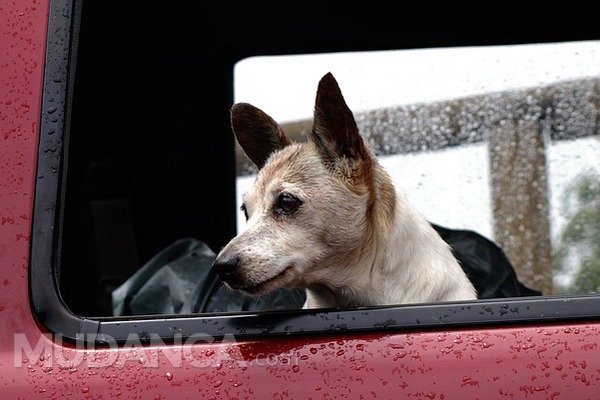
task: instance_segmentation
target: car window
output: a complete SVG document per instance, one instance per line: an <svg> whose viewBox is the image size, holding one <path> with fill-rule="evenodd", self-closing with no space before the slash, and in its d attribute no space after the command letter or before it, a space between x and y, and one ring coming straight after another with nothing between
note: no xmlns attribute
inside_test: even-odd
<svg viewBox="0 0 600 400"><path fill-rule="evenodd" d="M320 40L307 47L286 45L261 31L246 42L224 30L215 42L215 29L226 29L227 24L198 24L193 13L179 15L189 21L165 20L162 8L126 6L118 13L102 3L61 0L52 2L44 79L30 270L32 307L39 321L49 329L75 341L83 333L101 340L126 340L131 331L148 340L150 333L164 339L204 332L214 338L230 335L303 334L314 332L357 331L481 325L584 318L597 315L598 267L598 169L599 41L573 42L540 45L407 49L403 38L388 51L331 53L340 43ZM444 238L456 232L483 245L508 268L506 278L524 284L514 299L514 291L470 302L417 304L353 309L299 310L306 298L303 290L250 298L224 288L211 266L216 254L244 226L238 198L254 181L256 170L237 147L230 126L230 107L237 101L249 102L273 116L295 140L304 140L310 129L317 81L329 71L335 75L364 137L396 182ZM206 15L230 15L215 5L198 5ZM311 47L320 54L299 56ZM156 30L158 23L167 23L170 30ZM497 276L486 275L493 284Z"/></svg>

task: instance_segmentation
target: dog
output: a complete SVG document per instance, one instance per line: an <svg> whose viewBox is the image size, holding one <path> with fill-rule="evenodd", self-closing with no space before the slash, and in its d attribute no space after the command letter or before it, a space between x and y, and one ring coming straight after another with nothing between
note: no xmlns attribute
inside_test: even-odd
<svg viewBox="0 0 600 400"><path fill-rule="evenodd" d="M253 188L243 196L243 209L248 223L245 231L236 236L220 252L212 265L218 276L231 288L257 297L283 287L306 287L307 298L303 308L348 308L397 304L467 300L476 299L476 291L453 255L451 250L423 216L411 206L402 191L396 189L389 176L363 141L354 118L333 75L329 72L319 82L316 97L312 132L306 143L293 143L274 120L261 110L247 103L236 103L231 110L231 125L241 147L259 169Z"/></svg>

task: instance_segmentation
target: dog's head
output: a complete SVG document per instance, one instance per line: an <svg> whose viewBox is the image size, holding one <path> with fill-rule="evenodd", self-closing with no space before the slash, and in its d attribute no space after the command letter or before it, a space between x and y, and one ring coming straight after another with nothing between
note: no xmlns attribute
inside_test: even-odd
<svg viewBox="0 0 600 400"><path fill-rule="evenodd" d="M240 144L248 156L260 169L252 190L244 195L242 208L248 221L246 230L230 241L219 254L213 265L218 274L230 287L255 295L260 295L282 287L307 287L344 280L349 268L368 253L373 244L374 230L385 233L391 223L395 203L393 187L362 139L351 111L346 104L334 76L328 73L320 81L317 91L312 132L307 143L292 143L273 119L262 111L249 104L241 103L234 105L231 111L232 127Z"/></svg>

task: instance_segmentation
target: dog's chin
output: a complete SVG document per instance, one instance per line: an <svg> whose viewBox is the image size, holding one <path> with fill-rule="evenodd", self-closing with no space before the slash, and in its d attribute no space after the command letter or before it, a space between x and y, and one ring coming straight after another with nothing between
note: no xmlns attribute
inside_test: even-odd
<svg viewBox="0 0 600 400"><path fill-rule="evenodd" d="M294 266L289 266L274 276L255 284L250 285L246 285L245 282L226 282L233 289L241 291L252 296L261 296L272 292L283 287L289 286L294 280Z"/></svg>

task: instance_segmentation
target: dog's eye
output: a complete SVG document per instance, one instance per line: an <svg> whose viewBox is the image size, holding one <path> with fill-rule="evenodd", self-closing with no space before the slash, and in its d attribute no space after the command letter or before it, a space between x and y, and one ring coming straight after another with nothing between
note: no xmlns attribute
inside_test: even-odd
<svg viewBox="0 0 600 400"><path fill-rule="evenodd" d="M275 207L275 211L279 214L285 214L289 215L297 211L301 205L302 201L296 197L290 194L286 193L282 193L278 196Z"/></svg>

